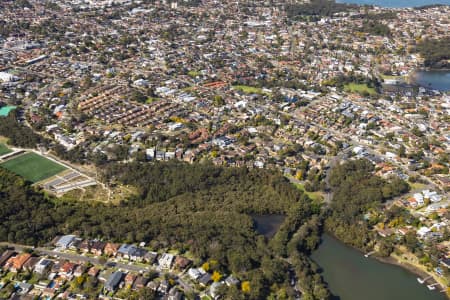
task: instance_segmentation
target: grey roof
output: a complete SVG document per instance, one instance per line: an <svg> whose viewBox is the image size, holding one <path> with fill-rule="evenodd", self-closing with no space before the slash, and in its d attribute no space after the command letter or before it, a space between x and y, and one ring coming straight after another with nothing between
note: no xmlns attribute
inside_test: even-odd
<svg viewBox="0 0 450 300"><path fill-rule="evenodd" d="M136 247L130 250L129 255L137 257L141 257L141 258L145 256L146 255L148 251L144 249Z"/></svg>
<svg viewBox="0 0 450 300"><path fill-rule="evenodd" d="M236 285L239 284L240 281L232 275L228 276L225 280L225 282L228 286L232 285Z"/></svg>
<svg viewBox="0 0 450 300"><path fill-rule="evenodd" d="M64 235L66 236L62 236L56 243L56 245L60 247L65 247L66 249L75 238L75 236L73 235Z"/></svg>
<svg viewBox="0 0 450 300"><path fill-rule="evenodd" d="M133 253L136 248L136 246L128 244L122 244L118 250L118 253L126 255L131 255L131 253Z"/></svg>
<svg viewBox="0 0 450 300"><path fill-rule="evenodd" d="M123 275L125 274L121 273L123 272L117 271L110 276L105 284L105 288L110 291L114 291L117 287L122 279Z"/></svg>
<svg viewBox="0 0 450 300"><path fill-rule="evenodd" d="M199 283L204 284L202 285L207 285L210 281L211 283L211 275L209 273L205 273L203 276L198 279Z"/></svg>

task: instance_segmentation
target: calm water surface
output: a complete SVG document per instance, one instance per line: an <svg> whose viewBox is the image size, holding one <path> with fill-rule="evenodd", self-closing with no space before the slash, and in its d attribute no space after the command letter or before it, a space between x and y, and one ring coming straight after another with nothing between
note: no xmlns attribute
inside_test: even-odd
<svg viewBox="0 0 450 300"><path fill-rule="evenodd" d="M447 300L444 294L429 290L425 285L421 285L416 281L417 276L399 267L382 263L370 258L365 258L363 254L347 246L328 235L324 235L322 245L312 254L312 259L318 263L323 270L323 276L328 283L330 289L334 295L338 296L340 300Z"/></svg>
<svg viewBox="0 0 450 300"><path fill-rule="evenodd" d="M443 91L450 91L450 71L444 71L432 70L430 71L417 71L413 73L410 77L412 82L424 87L438 90Z"/></svg>
<svg viewBox="0 0 450 300"><path fill-rule="evenodd" d="M282 215L252 215L252 217L254 221L256 226L256 230L259 234L263 235L268 238L269 238L273 237L278 230L280 226L283 222L286 216Z"/></svg>
<svg viewBox="0 0 450 300"><path fill-rule="evenodd" d="M382 7L397 8L412 7L416 7L428 5L439 4L450 5L450 0L338 0L335 2L344 3L356 4L367 5L373 5Z"/></svg>

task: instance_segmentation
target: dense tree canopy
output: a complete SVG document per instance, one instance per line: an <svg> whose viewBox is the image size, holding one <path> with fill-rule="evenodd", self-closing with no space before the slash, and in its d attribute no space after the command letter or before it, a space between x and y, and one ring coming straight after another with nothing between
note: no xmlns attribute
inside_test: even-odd
<svg viewBox="0 0 450 300"><path fill-rule="evenodd" d="M332 0L313 0L306 3L300 3L290 4L286 6L286 11L289 17L295 17L300 15L319 16L331 16L336 13L347 11L352 6L347 4L337 3Z"/></svg>
<svg viewBox="0 0 450 300"><path fill-rule="evenodd" d="M4 136L9 138L9 143L15 146L27 148L35 148L37 144L41 144L46 143L46 140L39 135L35 133L27 127L21 124L16 121L16 112L12 112L6 117L0 117L0 135Z"/></svg>
<svg viewBox="0 0 450 300"><path fill-rule="evenodd" d="M439 40L427 39L419 43L417 49L421 55L424 59L424 63L425 67L438 68L449 68L450 66L449 59L450 61L450 37L446 37Z"/></svg>
<svg viewBox="0 0 450 300"><path fill-rule="evenodd" d="M326 222L327 228L340 239L349 244L360 248L364 248L369 237L369 232L367 224L363 220L363 215L368 209L377 207L386 200L405 193L409 189L409 185L405 182L396 177L389 180L385 180L373 174L373 166L368 160L351 160L335 167L331 170L329 181L334 193L331 208L331 213Z"/></svg>
<svg viewBox="0 0 450 300"><path fill-rule="evenodd" d="M248 279L252 288L246 298L261 299L273 292L269 287L275 282L284 290L293 291L289 285L288 266L282 258L298 257L294 260L304 268L297 275L304 279L303 288L311 293L327 294L327 290L314 291L315 283L323 285L320 276L312 278L313 273L307 254L316 247L319 241L321 219L317 215L318 209L312 206L309 199L277 172L266 170L248 170L244 168L224 168L206 164L187 164L178 162L162 163L136 163L129 164L113 163L103 167L103 177L112 184L129 184L137 187L138 195L117 205L66 201L47 196L31 187L22 179L0 168L0 240L36 245L46 243L59 234L75 233L81 236L120 242L149 242L156 249L175 248L182 251L189 251L202 260L218 260L221 271L240 274L241 278ZM273 214L285 214L286 218L279 231L270 242L256 232L254 222L250 214Z"/></svg>
<svg viewBox="0 0 450 300"><path fill-rule="evenodd" d="M362 27L358 30L368 33L372 35L386 36L390 36L391 34L390 28L386 25L376 20L368 20L363 22Z"/></svg>

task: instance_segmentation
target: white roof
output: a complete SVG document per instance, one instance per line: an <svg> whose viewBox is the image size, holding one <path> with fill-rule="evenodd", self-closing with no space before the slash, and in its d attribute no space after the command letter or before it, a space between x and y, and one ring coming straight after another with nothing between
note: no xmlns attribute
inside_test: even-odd
<svg viewBox="0 0 450 300"><path fill-rule="evenodd" d="M427 233L431 231L430 230L428 227L421 227L417 232L417 233L419 236L423 236Z"/></svg>

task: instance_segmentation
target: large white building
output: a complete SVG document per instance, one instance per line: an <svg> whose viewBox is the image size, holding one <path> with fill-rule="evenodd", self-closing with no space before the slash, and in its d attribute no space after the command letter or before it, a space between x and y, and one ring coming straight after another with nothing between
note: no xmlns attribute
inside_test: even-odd
<svg viewBox="0 0 450 300"><path fill-rule="evenodd" d="M5 72L0 72L0 81L5 82L9 82L14 81L18 79L17 77L9 73Z"/></svg>

